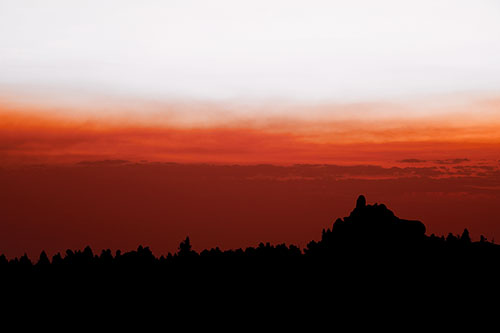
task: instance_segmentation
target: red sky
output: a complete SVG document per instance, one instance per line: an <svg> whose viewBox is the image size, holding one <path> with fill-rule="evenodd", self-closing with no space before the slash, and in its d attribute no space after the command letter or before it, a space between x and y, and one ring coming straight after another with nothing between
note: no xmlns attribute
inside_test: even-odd
<svg viewBox="0 0 500 333"><path fill-rule="evenodd" d="M497 212L500 202L500 26L498 1L423 0L404 3L396 0L324 1L257 0L244 2L217 0L127 2L115 0L53 1L2 0L0 9L0 254L37 256L43 248L52 253L91 245L94 249L109 248L127 250L149 244L157 255L173 250L189 234L196 248L250 246L262 241L295 243L304 246L337 218L349 214L359 193L366 194L369 202L383 202L403 218L423 220L431 233L461 232L466 226L477 240L480 234L500 239L500 223Z"/></svg>
<svg viewBox="0 0 500 333"><path fill-rule="evenodd" d="M348 215L358 194L365 194L370 202L384 203L400 217L424 221L430 233L461 232L466 226L474 236L500 237L500 221L496 210L500 200L500 141L498 100L479 101L474 111L448 110L420 115L394 112L370 114L366 105L351 106L362 110L353 116L327 116L316 106L307 117L263 112L259 117L220 112L211 106L213 118L195 121L188 120L192 113L106 113L106 117L74 110L63 112L45 107L25 106L3 103L0 110L0 252L12 257L26 253L36 257L43 248L51 253L90 245L94 248L131 249L140 244L149 245L157 255L174 251L181 240L189 234L196 250L217 246L228 248L256 245L261 241L294 243L303 246L311 239L319 239L322 228L330 227L336 218ZM205 115L208 106L200 105Z"/></svg>

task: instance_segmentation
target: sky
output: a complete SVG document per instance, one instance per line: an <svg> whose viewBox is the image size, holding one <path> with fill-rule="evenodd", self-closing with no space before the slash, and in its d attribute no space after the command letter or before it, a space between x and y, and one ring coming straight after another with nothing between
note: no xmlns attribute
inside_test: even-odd
<svg viewBox="0 0 500 333"><path fill-rule="evenodd" d="M402 218L423 220L429 231L444 234L470 228L473 238L481 234L500 240L500 221L495 211L500 199L500 2L492 0L352 1L211 0L121 1L1 0L0 5L0 253L20 255L27 251L35 255L44 249L54 252L87 245L131 249L140 244L151 244L159 254L175 250L178 243L189 233L196 248L250 246L261 240L293 242L303 245L338 217L347 216L358 194L367 194L370 202L384 202Z"/></svg>
<svg viewBox="0 0 500 333"><path fill-rule="evenodd" d="M4 93L17 92L50 94L54 99L59 94L85 95L98 93L140 98L222 100L294 100L310 102L351 102L461 92L497 92L500 83L499 2L494 0L433 0L411 1L383 0L374 1L272 0L241 1L223 0L142 1L122 0L97 1L31 0L3 0L0 6L0 86Z"/></svg>

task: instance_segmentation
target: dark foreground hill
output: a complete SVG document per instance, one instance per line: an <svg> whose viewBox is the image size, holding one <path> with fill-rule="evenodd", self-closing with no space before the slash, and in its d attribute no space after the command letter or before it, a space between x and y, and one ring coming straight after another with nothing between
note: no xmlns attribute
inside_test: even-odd
<svg viewBox="0 0 500 333"><path fill-rule="evenodd" d="M427 235L425 225L418 221L400 219L383 204L367 205L364 197L360 195L354 210L345 218L336 220L331 229L323 230L320 241L310 241L303 250L293 245L261 243L256 247L223 251L217 248L204 250L199 253L192 250L188 237L179 246L178 253L155 257L148 247L139 246L137 250L124 253L105 250L97 255L88 247L81 251L67 250L65 254L57 254L50 259L43 252L35 263L26 256L9 260L0 256L0 275L7 290L41 296L37 299L63 298L61 302L123 305L157 301L172 304L194 302L200 306L208 306L223 299L225 305L247 303L283 304L289 302L315 302L319 299L342 307L359 302L387 300L411 303L452 300L463 301L464 297L484 297L497 291L500 278L500 246L488 241L482 235L480 241L472 242L467 229L460 235L437 236Z"/></svg>

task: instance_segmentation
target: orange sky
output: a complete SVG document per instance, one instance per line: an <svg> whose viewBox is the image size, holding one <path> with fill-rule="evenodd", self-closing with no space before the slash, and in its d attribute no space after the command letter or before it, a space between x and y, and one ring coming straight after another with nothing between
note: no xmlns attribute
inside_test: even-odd
<svg viewBox="0 0 500 333"><path fill-rule="evenodd" d="M232 247L255 245L258 241L291 242L304 246L308 240L319 237L322 228L329 227L335 219L348 214L357 195L364 192L370 201L384 202L402 218L421 219L432 233L460 232L466 226L474 236L500 237L500 221L496 212L500 197L500 135L498 99L479 100L476 107L460 107L433 112L428 106L422 113L403 113L409 109L392 106L392 112L372 112L368 104L358 105L362 111L356 112L355 105L330 107L335 111L328 117L327 106L312 106L310 116L300 107L301 112L273 112L271 105L268 113L262 105L259 113L236 113L205 104L199 106L205 116L209 107L211 116L197 121L185 106L170 105L168 113L146 108L141 114L135 111L102 113L10 103L2 103L0 114L0 251L11 256L27 252L35 256L43 249L53 252L86 246L131 249L140 244L150 245L157 254L175 251L178 243L189 233L196 249L215 246ZM352 110L348 115L338 110Z"/></svg>
<svg viewBox="0 0 500 333"><path fill-rule="evenodd" d="M329 115L327 106L312 106L308 116L303 107L291 107L287 117L285 111L273 114L273 105L268 105L269 113L262 110L238 114L234 111L219 109L216 105L184 106L170 105L164 112L145 103L143 111L116 112L83 112L79 110L16 105L4 103L0 108L0 160L3 165L32 163L74 163L83 160L124 159L134 161L158 161L226 163L269 163L282 164L305 163L374 163L389 165L404 159L449 159L458 158L497 160L500 143L500 101L496 99L480 101L467 107L443 108L433 114L432 109L422 108L422 116L401 106L387 105L388 113L381 113L379 105L360 105L357 112L355 106L332 106ZM201 113L206 118L195 117Z"/></svg>

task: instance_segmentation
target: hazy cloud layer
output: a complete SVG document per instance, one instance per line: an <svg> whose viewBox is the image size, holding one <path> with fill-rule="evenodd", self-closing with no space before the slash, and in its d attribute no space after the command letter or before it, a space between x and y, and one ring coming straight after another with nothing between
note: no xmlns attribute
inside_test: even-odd
<svg viewBox="0 0 500 333"><path fill-rule="evenodd" d="M469 121L464 114L456 114L448 121L443 121L442 116L413 119L385 118L366 120L317 118L303 119L293 116L285 117L273 115L266 117L249 116L245 118L231 117L227 120L202 123L178 122L170 116L182 113L183 108L174 108L166 113L143 115L137 113L109 116L85 116L78 112L49 112L44 109L8 105L0 109L0 159L4 165L14 164L55 163L74 163L83 161L104 160L158 161L226 163L252 164L261 163L284 164L308 163L331 164L376 164L386 166L416 164L427 167L474 163L480 160L497 161L500 144L499 119L493 113L479 121ZM226 119L214 108L213 113L222 119Z"/></svg>

